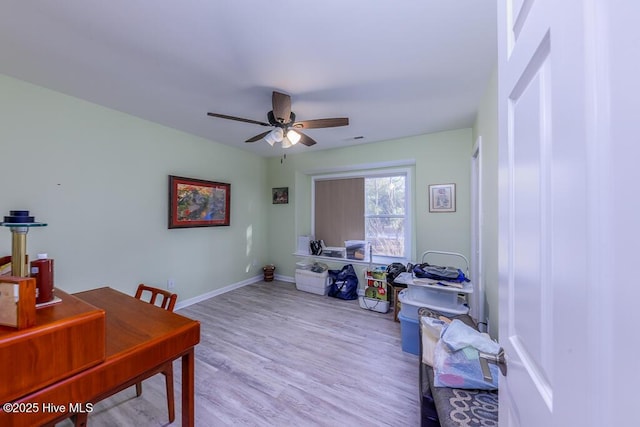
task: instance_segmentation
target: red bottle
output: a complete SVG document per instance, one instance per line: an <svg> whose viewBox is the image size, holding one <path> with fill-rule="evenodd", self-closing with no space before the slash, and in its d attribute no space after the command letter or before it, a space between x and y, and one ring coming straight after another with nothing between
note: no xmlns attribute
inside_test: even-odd
<svg viewBox="0 0 640 427"><path fill-rule="evenodd" d="M53 292L54 284L53 259L48 259L46 254L37 254L38 259L31 262L30 267L31 277L35 278L36 282L36 304L46 303L53 299Z"/></svg>

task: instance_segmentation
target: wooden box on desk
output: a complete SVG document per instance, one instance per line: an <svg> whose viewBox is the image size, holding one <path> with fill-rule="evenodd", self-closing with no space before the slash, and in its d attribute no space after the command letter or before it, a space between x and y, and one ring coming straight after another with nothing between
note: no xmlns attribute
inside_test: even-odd
<svg viewBox="0 0 640 427"><path fill-rule="evenodd" d="M36 283L34 278L3 276L0 279L0 325L10 326L19 329L27 328L35 325L36 321Z"/></svg>
<svg viewBox="0 0 640 427"><path fill-rule="evenodd" d="M36 310L36 321L34 326L20 330L6 326L0 326L0 377L2 384L0 388L0 402L9 402L102 362L105 358L105 312L79 299L56 288L54 295L63 301Z"/></svg>

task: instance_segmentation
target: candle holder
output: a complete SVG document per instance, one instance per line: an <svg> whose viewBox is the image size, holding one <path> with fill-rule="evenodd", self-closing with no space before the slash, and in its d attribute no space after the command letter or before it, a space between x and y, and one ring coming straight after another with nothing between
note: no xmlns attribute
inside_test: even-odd
<svg viewBox="0 0 640 427"><path fill-rule="evenodd" d="M10 215L4 217L5 221L0 224L0 226L9 227L12 233L12 276L21 277L29 277L29 271L26 256L26 237L28 232L31 227L42 227L48 225L45 223L35 222L33 216L29 216L29 211L10 211Z"/></svg>

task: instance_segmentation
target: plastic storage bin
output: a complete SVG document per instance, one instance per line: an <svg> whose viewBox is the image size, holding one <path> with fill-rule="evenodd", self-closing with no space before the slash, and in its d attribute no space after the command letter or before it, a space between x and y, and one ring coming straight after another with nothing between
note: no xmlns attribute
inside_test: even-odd
<svg viewBox="0 0 640 427"><path fill-rule="evenodd" d="M401 325L402 351L419 356L420 345L419 338L419 325L417 319L410 318L404 315L404 308L398 315Z"/></svg>
<svg viewBox="0 0 640 427"><path fill-rule="evenodd" d="M458 289L451 287L446 287L438 285L409 285L407 295L412 300L455 309L458 303L458 293L468 293L470 286L467 286L462 289ZM414 283L416 283L416 279L414 279Z"/></svg>
<svg viewBox="0 0 640 427"><path fill-rule="evenodd" d="M324 247L323 246L321 255L323 256L337 258L345 258L346 249L342 247Z"/></svg>
<svg viewBox="0 0 640 427"><path fill-rule="evenodd" d="M313 293L319 295L327 295L331 283L331 279L328 275L328 270L321 273L317 273L307 270L296 269L295 278L297 290Z"/></svg>
<svg viewBox="0 0 640 427"><path fill-rule="evenodd" d="M409 292L409 288L399 291L398 298L401 304L401 313L404 313L405 317L413 319L417 322L418 318L418 312L419 308L424 307L430 308L436 310L445 314L454 315L467 314L470 308L464 303L464 299L458 298L456 293L453 293L458 299L456 304L452 306L448 304L443 306L436 303L417 301L411 298Z"/></svg>
<svg viewBox="0 0 640 427"><path fill-rule="evenodd" d="M347 259L360 260L367 260L369 256L369 248L368 242L364 241L356 240L345 240L346 256Z"/></svg>

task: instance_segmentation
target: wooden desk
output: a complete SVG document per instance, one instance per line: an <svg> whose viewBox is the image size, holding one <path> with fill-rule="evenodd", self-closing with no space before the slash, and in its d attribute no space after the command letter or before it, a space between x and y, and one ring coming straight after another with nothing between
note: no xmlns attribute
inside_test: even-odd
<svg viewBox="0 0 640 427"><path fill-rule="evenodd" d="M68 417L69 404L81 404L98 401L129 384L134 384L148 372L168 361L182 357L182 426L194 426L194 348L200 341L200 323L196 321L156 307L110 288L106 287L78 293L73 295L106 312L105 334L106 338L105 361L101 363L14 401L25 409L32 409L31 413L8 413L0 410L0 426L31 426L54 422ZM36 403L39 410L33 411Z"/></svg>
<svg viewBox="0 0 640 427"><path fill-rule="evenodd" d="M36 325L21 330L0 325L0 403L11 402L105 361L105 311L57 289L58 297L64 298L64 302L36 309Z"/></svg>

